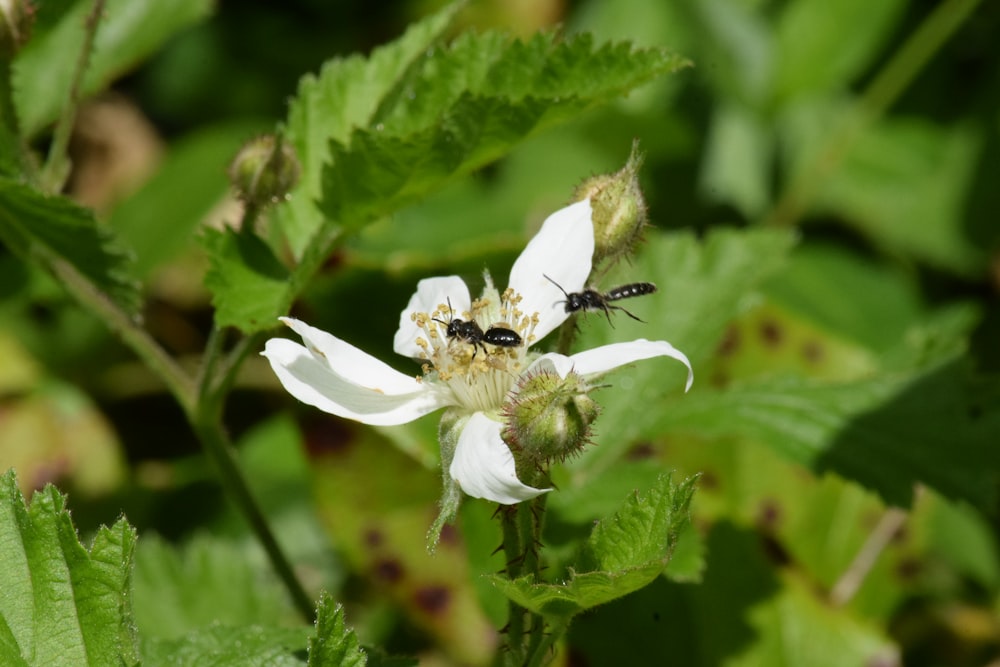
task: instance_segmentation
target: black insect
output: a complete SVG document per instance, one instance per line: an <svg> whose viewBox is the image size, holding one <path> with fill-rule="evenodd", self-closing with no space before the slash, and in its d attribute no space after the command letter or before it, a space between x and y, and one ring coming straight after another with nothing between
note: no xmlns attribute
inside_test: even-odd
<svg viewBox="0 0 1000 667"><path fill-rule="evenodd" d="M542 275L560 289L567 298L563 301L557 303L564 303L565 313L571 313L581 311L593 311L600 310L604 312L611 325L610 310L620 310L636 321L645 322L623 307L609 304L609 302L653 293L658 290L653 283L645 282L632 283L616 287L604 293L588 288L580 292L568 293L557 283L546 275Z"/></svg>
<svg viewBox="0 0 1000 667"><path fill-rule="evenodd" d="M446 337L459 340L470 344L474 346L473 359L480 347L485 351L484 343L500 347L516 347L522 344L522 337L511 329L496 326L490 327L485 333L477 322L472 320L468 321L454 318L449 298L448 303L450 319L448 322L435 318L431 318L437 322L446 325Z"/></svg>

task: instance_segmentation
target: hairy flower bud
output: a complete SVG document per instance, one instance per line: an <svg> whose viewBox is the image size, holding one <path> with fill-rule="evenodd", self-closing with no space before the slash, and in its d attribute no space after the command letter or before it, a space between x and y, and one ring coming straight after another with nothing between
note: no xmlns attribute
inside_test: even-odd
<svg viewBox="0 0 1000 667"><path fill-rule="evenodd" d="M593 261L596 265L607 259L614 259L631 253L641 237L642 230L647 222L647 207L638 182L638 173L643 161L636 139L633 143L630 156L625 166L618 172L596 176L586 180L576 189L573 200L577 202L589 197L592 204L595 245Z"/></svg>
<svg viewBox="0 0 1000 667"><path fill-rule="evenodd" d="M515 453L519 465L540 468L553 461L561 461L578 452L589 442L590 426L599 413L599 405L587 394L590 388L582 376L571 371L562 379L556 372L542 371L521 378L512 397L502 409L507 422L502 436Z"/></svg>
<svg viewBox="0 0 1000 667"><path fill-rule="evenodd" d="M240 199L249 205L261 207L280 201L285 198L298 182L300 175L301 167L293 149L290 145L273 135L264 135L248 141L236 155L229 168L229 175L231 183L236 190Z"/></svg>
<svg viewBox="0 0 1000 667"><path fill-rule="evenodd" d="M0 57L9 58L14 56L27 41L34 18L34 7L30 0L0 0Z"/></svg>

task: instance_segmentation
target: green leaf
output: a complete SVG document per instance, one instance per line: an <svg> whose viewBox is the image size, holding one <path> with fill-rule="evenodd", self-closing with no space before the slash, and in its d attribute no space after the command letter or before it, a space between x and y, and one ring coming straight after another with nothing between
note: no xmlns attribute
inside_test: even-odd
<svg viewBox="0 0 1000 667"><path fill-rule="evenodd" d="M175 639L214 623L221 623L232 626L278 625L294 617L294 613L273 578L266 579L251 563L246 546L207 535L196 537L178 549L152 534L143 538L137 547L135 571L133 575L135 622L144 639Z"/></svg>
<svg viewBox="0 0 1000 667"><path fill-rule="evenodd" d="M143 639L142 652L143 665L155 666L164 665L209 665L213 667L302 667L303 663L301 659L309 632L308 628L281 628L252 625L237 627L217 625L195 631L177 639Z"/></svg>
<svg viewBox="0 0 1000 667"><path fill-rule="evenodd" d="M708 361L713 358L731 320L753 299L757 286L781 267L794 240L794 235L774 230L714 230L702 241L690 233L651 234L633 264L623 265L601 283L604 288L641 279L656 283L658 292L644 297L629 309L647 322L635 322L626 317L617 317L612 329L598 312L585 315L580 322L581 334L577 349L589 349L605 344L642 338L667 340L687 355L694 369L694 391L708 384ZM570 465L579 470L601 470L614 463L637 438L657 435L656 424L660 414L691 398L677 395L685 380L685 368L673 360L650 360L618 370L607 377L612 387L600 395L603 412L595 424L599 447L588 448ZM601 438L604 433L614 434L614 438ZM669 407L663 400L671 393Z"/></svg>
<svg viewBox="0 0 1000 667"><path fill-rule="evenodd" d="M637 49L628 44L610 44L595 48L589 34L560 39L548 33L523 43L492 33L481 35L466 34L447 48L428 50L380 110L374 127L355 129L349 141L331 140L332 162L324 167L321 207L328 219L353 230L428 194L452 179L502 156L524 137L574 116L589 107L624 94L659 75L680 69L686 61L659 49Z"/></svg>
<svg viewBox="0 0 1000 667"><path fill-rule="evenodd" d="M615 515L598 523L591 535L587 548L589 559L593 561L594 569L587 572L570 572L569 580L562 584L533 583L531 575L512 580L494 575L490 580L511 599L532 612L547 616L567 618L643 588L659 576L667 565L681 529L688 520L688 510L697 477L693 477L678 485L674 484L667 475L661 475L656 486L644 495L632 494Z"/></svg>
<svg viewBox="0 0 1000 667"><path fill-rule="evenodd" d="M18 489L13 471L9 471L0 478L0 563L4 564L0 571L0 662L7 665L96 666L138 664L138 649L132 621L129 594L129 578L136 538L135 532L124 519L99 530L89 551L80 543L61 494L51 485L35 493L29 508Z"/></svg>
<svg viewBox="0 0 1000 667"><path fill-rule="evenodd" d="M205 279L206 287L212 292L216 323L220 326L235 326L247 334L275 327L277 314L287 311L289 273L260 238L252 234L226 230L205 229L201 239L210 259L210 267Z"/></svg>
<svg viewBox="0 0 1000 667"><path fill-rule="evenodd" d="M884 372L866 379L840 383L823 383L792 378L765 380L718 391L693 392L658 416L661 429L709 438L736 437L765 443L790 459L821 470L832 470L877 491L890 505L909 506L916 482L925 483L951 498L965 500L985 510L993 507L996 495L994 478L998 463L992 444L1000 418L1000 411L980 405L976 387L971 385L956 358L916 372Z"/></svg>
<svg viewBox="0 0 1000 667"><path fill-rule="evenodd" d="M873 4L864 0L841 0L837 2L827 2L823 0L796 0L785 5L777 22L776 95L783 99L841 87L851 82L870 67L883 46L893 34L901 14L906 8L906 3L901 0L889 0Z"/></svg>
<svg viewBox="0 0 1000 667"><path fill-rule="evenodd" d="M851 146L838 169L825 177L815 205L818 212L840 216L890 253L906 255L939 268L970 276L979 276L989 263L985 247L990 237L976 238L972 226L979 222L970 217L969 198L982 154L983 132L972 126L947 127L920 119L884 119L864 131ZM783 143L791 148L790 169L793 173L817 157L832 128L842 125L852 111L842 103L822 100L797 106L784 116Z"/></svg>
<svg viewBox="0 0 1000 667"><path fill-rule="evenodd" d="M661 475L653 489L642 497L636 491L627 499L624 507L611 517L598 522L590 536L589 547L600 569L616 572L641 567L650 562L668 559L681 528L688 522L688 508L694 492L697 475L678 485L673 485L668 475Z"/></svg>
<svg viewBox="0 0 1000 667"><path fill-rule="evenodd" d="M91 282L95 288L103 292L128 314L138 315L140 296L137 283L132 279L130 257L107 227L98 224L91 211L80 207L61 197L47 197L20 183L0 178L0 238L13 250L26 259L40 261L47 269L56 273L58 279L65 279L64 271L71 270Z"/></svg>
<svg viewBox="0 0 1000 667"><path fill-rule="evenodd" d="M833 607L819 598L811 581L774 567L763 550L760 534L724 523L713 526L708 536L709 561L703 583L698 586L673 584L661 578L645 589L580 617L573 625L568 639L572 652L587 664L622 664L622 656L628 656L627 664L744 667L785 665L816 667L839 667L843 665L899 664L898 650L881 632L853 616L849 610Z"/></svg>
<svg viewBox="0 0 1000 667"><path fill-rule="evenodd" d="M878 263L837 246L812 244L797 248L783 271L767 283L765 290L769 296L816 324L842 335L876 352L886 351L899 344L908 328L917 323L921 308L914 277L889 265Z"/></svg>
<svg viewBox="0 0 1000 667"><path fill-rule="evenodd" d="M323 165L329 161L329 143L331 139L346 142L354 128L368 126L380 103L413 63L447 29L461 4L455 3L409 28L404 35L392 43L374 50L368 59L358 56L333 60L325 64L318 76L308 75L301 80L297 95L290 105L285 138L294 148L302 167L302 179L287 202L275 210L276 222L297 257L301 255L312 236L322 223L322 217L316 205L320 192L320 179Z"/></svg>
<svg viewBox="0 0 1000 667"><path fill-rule="evenodd" d="M344 607L335 603L330 595L324 591L320 598L317 611L316 633L309 641L308 667L362 667L367 664L366 653L361 649L355 633L346 626Z"/></svg>
<svg viewBox="0 0 1000 667"><path fill-rule="evenodd" d="M82 94L87 96L106 88L110 82L133 67L180 30L206 17L214 6L212 0L178 0L167 3L156 0L107 0L95 38L94 47L83 81ZM33 136L56 118L68 98L71 80L83 45L85 20L93 5L91 1L81 0L61 16L59 21L50 30L36 34L19 54L15 62L15 91L22 131L25 136Z"/></svg>
<svg viewBox="0 0 1000 667"><path fill-rule="evenodd" d="M712 120L700 181L700 189L709 199L733 204L748 220L757 217L772 200L771 182L774 154L774 133L766 121L745 105L725 104L717 109Z"/></svg>

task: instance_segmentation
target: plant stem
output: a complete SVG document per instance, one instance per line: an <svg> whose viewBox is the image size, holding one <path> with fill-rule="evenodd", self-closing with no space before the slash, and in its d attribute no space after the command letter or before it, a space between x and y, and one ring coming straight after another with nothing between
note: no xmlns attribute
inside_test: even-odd
<svg viewBox="0 0 1000 667"><path fill-rule="evenodd" d="M567 318L559 328L559 334L556 348L556 352L565 355L569 355L571 349L577 333L577 314L573 313Z"/></svg>
<svg viewBox="0 0 1000 667"><path fill-rule="evenodd" d="M550 653L553 651L556 643L565 633L568 629L569 625L569 619L559 619L557 620L550 620L550 624L548 628L548 632L541 636L541 640L529 653L527 661L525 663L525 667L540 667L545 664L551 657Z"/></svg>
<svg viewBox="0 0 1000 667"><path fill-rule="evenodd" d="M896 100L933 56L964 21L978 4L980 0L943 0L911 35L869 85L858 101L854 110L830 134L824 145L802 171L795 177L778 202L762 220L762 224L768 226L793 226L799 221L817 191L827 178L839 165L862 131L883 114Z"/></svg>
<svg viewBox="0 0 1000 667"><path fill-rule="evenodd" d="M193 424L207 454L214 464L219 475L221 484L255 533L277 574L282 581L299 613L308 621L314 621L314 603L299 581L290 562L275 537L240 468L234 448L220 426L220 415L214 410L203 408Z"/></svg>
<svg viewBox="0 0 1000 667"><path fill-rule="evenodd" d="M30 182L34 180L34 167L27 147L20 135L20 126L14 101L12 77L12 61L8 58L0 56L0 145L18 147L9 154L0 156L0 173L12 172L18 174Z"/></svg>
<svg viewBox="0 0 1000 667"><path fill-rule="evenodd" d="M908 512L899 508L890 508L883 515L851 563L832 588L830 594L830 602L835 606L842 606L848 603L858 591L865 578L874 566L878 558L905 522L908 516Z"/></svg>
<svg viewBox="0 0 1000 667"><path fill-rule="evenodd" d="M507 558L506 573L509 579L514 579L528 575L536 582L540 580L541 563L538 550L542 524L541 520L544 515L545 497L541 496L529 501L522 502L512 507L500 509L503 537L503 549ZM528 664L529 656L537 653L540 647L546 644L545 619L540 615L532 613L510 600L505 664L516 667Z"/></svg>
<svg viewBox="0 0 1000 667"><path fill-rule="evenodd" d="M55 128L47 160L42 172L41 182L45 190L53 193L61 191L70 170L67 150L75 121L83 79L90 61L96 34L105 6L105 0L95 0L86 20L83 44L77 61L67 98Z"/></svg>
<svg viewBox="0 0 1000 667"><path fill-rule="evenodd" d="M43 253L39 258L73 297L106 323L108 327L122 339L164 383L186 414L192 414L195 404L195 386L191 379L135 319L125 312L63 259Z"/></svg>

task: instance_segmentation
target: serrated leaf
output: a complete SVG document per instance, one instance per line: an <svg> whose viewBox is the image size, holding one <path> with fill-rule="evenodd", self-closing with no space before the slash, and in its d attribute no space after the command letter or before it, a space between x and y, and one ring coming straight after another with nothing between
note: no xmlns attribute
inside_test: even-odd
<svg viewBox="0 0 1000 667"><path fill-rule="evenodd" d="M178 31L206 17L214 6L212 0L178 0L167 3L156 0L107 0L94 41L94 48L83 80L82 94L89 95L105 88L112 81L154 51ZM15 62L15 84L16 100L23 134L33 136L57 117L62 106L68 98L71 79L83 44L85 19L93 3L81 1L59 17L59 21L47 31L36 35L19 54Z"/></svg>
<svg viewBox="0 0 1000 667"><path fill-rule="evenodd" d="M275 318L287 308L289 272L276 258L270 248L256 235L227 230L205 229L201 240L209 255L210 267L205 279L206 287L212 292L216 323L220 326L235 326L247 334L271 328L276 324Z"/></svg>
<svg viewBox="0 0 1000 667"><path fill-rule="evenodd" d="M838 667L842 665L899 665L898 649L879 630L854 617L850 611L827 604L817 596L813 582L777 568L766 557L759 534L724 523L714 525L707 539L709 560L703 583L697 586L672 584L661 578L642 591L581 616L570 631L569 644L586 664L619 664L626 655L630 664L700 667L727 665L742 667L782 665L817 667Z"/></svg>
<svg viewBox="0 0 1000 667"><path fill-rule="evenodd" d="M355 633L346 626L345 613L342 606L335 603L330 595L324 591L320 598L317 611L316 633L309 641L309 650L308 667L362 667L367 664L366 654L361 648Z"/></svg>
<svg viewBox="0 0 1000 667"><path fill-rule="evenodd" d="M531 575L512 580L493 575L490 580L513 601L535 613L551 617L569 618L586 610L631 593L649 584L664 571L681 529L688 521L688 510L697 477L693 477L678 485L673 484L668 475L661 475L656 486L644 495L632 494L615 515L600 522L595 528L588 543L589 555L595 566L592 571L579 573L571 571L568 580L559 584L533 583Z"/></svg>
<svg viewBox="0 0 1000 667"><path fill-rule="evenodd" d="M29 508L18 489L14 472L9 471L0 478L0 563L4 564L0 571L0 662L6 665L44 665L48 667L70 667L138 664L138 650L132 622L128 583L136 537L134 529L123 519L99 530L89 551L80 543L61 494L52 485L35 493Z"/></svg>
<svg viewBox="0 0 1000 667"><path fill-rule="evenodd" d="M189 633L183 637L175 639L144 639L142 643L142 665L150 667L301 667L309 628L284 628L253 625L236 627L217 625Z"/></svg>
<svg viewBox="0 0 1000 667"><path fill-rule="evenodd" d="M659 416L662 429L712 438L737 437L762 442L792 460L820 470L833 470L878 492L890 505L909 506L916 482L924 483L951 498L962 499L986 510L994 505L996 457L991 448L1000 413L980 405L963 372L961 363L953 359L919 372L885 372L862 380L840 383L824 383L788 378L751 383L721 391L694 392Z"/></svg>
<svg viewBox="0 0 1000 667"><path fill-rule="evenodd" d="M348 141L331 140L332 161L323 169L321 209L332 222L354 229L432 192L450 179L497 159L524 137L573 116L594 105L617 97L661 74L677 70L686 64L682 58L657 49L637 49L628 44L609 44L596 49L590 35L577 35L564 40L547 33L524 43L491 34L464 36L450 47L428 52L400 85L403 91L390 106L381 108L374 127L356 129Z"/></svg>
<svg viewBox="0 0 1000 667"><path fill-rule="evenodd" d="M598 286L604 288L638 280L651 281L659 287L656 293L642 297L630 310L647 323L635 322L626 317L617 317L612 329L598 312L586 314L580 323L581 334L577 349L589 349L611 343L642 338L667 340L687 355L694 369L694 394L709 383L708 362L716 351L731 320L754 298L757 286L781 267L795 239L792 234L771 230L716 230L700 241L691 233L651 234L632 264L624 264ZM661 414L690 399L690 395L676 397L684 384L685 368L671 360L654 360L617 370L607 378L612 387L601 394L602 414L595 424L597 447L588 448L571 464L574 468L600 470L614 463L637 438L658 435L655 423ZM672 392L669 405L664 404L665 397ZM605 433L615 434L613 438L600 437Z"/></svg>
<svg viewBox="0 0 1000 667"><path fill-rule="evenodd" d="M329 140L347 141L353 128L368 126L379 105L419 55L438 39L451 22L461 4L455 3L409 28L404 35L392 43L374 50L369 59L356 56L327 62L318 76L308 75L301 80L297 95L290 105L285 138L294 148L302 167L302 179L287 202L275 210L276 223L297 256L301 254L309 240L323 220L315 202L319 197L322 165L329 161Z"/></svg>
<svg viewBox="0 0 1000 667"><path fill-rule="evenodd" d="M140 297L138 286L131 273L132 258L121 246L108 228L99 224L94 218L92 212L76 205L63 197L47 197L18 182L0 178L0 238L13 250L27 258L39 261L51 272L68 267L92 283L95 288L103 292L128 314L136 315L139 309Z"/></svg>
<svg viewBox="0 0 1000 667"><path fill-rule="evenodd" d="M616 572L643 566L647 563L659 560L664 562L668 559L681 528L688 521L688 508L694 492L697 477L693 477L678 485L673 484L668 475L661 475L655 487L642 496L637 492L630 495L622 509L609 518L601 520L595 527L590 537L589 544L590 551L597 560L600 569Z"/></svg>
<svg viewBox="0 0 1000 667"><path fill-rule="evenodd" d="M295 615L274 579L265 579L251 564L246 546L206 535L196 537L178 549L155 536L143 536L137 548L135 570L133 574L135 623L145 639L174 639L214 623L223 623L230 626L279 625Z"/></svg>

